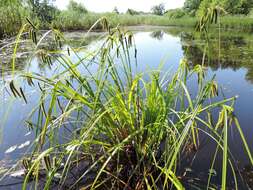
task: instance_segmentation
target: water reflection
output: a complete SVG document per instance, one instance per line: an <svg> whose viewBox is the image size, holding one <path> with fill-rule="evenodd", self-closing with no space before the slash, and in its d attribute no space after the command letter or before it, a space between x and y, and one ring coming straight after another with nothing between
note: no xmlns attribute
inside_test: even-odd
<svg viewBox="0 0 253 190"><path fill-rule="evenodd" d="M150 34L151 37L156 39L159 40L163 40L164 32L161 30L157 30L159 31L155 31Z"/></svg>
<svg viewBox="0 0 253 190"><path fill-rule="evenodd" d="M204 64L216 72L219 69L227 69L229 68L235 71L242 68L248 69L244 78L252 83L253 83L253 36L250 34L230 32L222 32L220 38L216 32L210 33L210 40L207 49L205 41L199 34L190 29L171 28L167 30L155 30L150 33L150 37L157 40L162 41L164 40L164 35L180 37L183 53L192 65L201 64L203 61L203 55L205 54ZM8 75L12 69L11 61L12 61L13 46L1 47L0 43L0 75ZM34 48L31 43L24 42L19 48L16 59L15 70L24 70L27 65L27 60L30 56ZM93 41L97 40L101 34L95 33L84 40L83 36L78 33L67 34L69 44L73 47L87 46L89 44ZM47 50L56 51L58 46L52 42L49 38L46 42L42 44L40 48L44 48ZM37 61L41 62L41 58L39 55ZM43 70L44 65L40 65L41 69Z"/></svg>
<svg viewBox="0 0 253 190"><path fill-rule="evenodd" d="M189 61L192 65L201 64L203 61L203 55L205 55L204 64L210 68L214 71L216 71L219 69L231 69L235 71L244 68L248 70L244 78L252 83L253 83L253 38L250 34L243 34L239 36L237 34L229 32L223 32L219 38L218 34L211 33L210 38L210 43L203 43L204 39L201 38L200 35L192 33L188 33L181 35L181 39L182 47L185 56Z"/></svg>
<svg viewBox="0 0 253 190"><path fill-rule="evenodd" d="M45 40L44 38L43 42L37 48L25 35L23 40L19 43L17 52L15 58L15 72L23 71L32 67L31 62L32 64L31 57L36 60L36 65L38 63L39 73L43 73L47 67L51 65L45 65L42 60L43 58L43 49L48 52L52 52L54 55L49 57L54 58L50 61L54 62L57 57L57 52L59 49L58 43L57 45L54 40L52 40L53 36L49 34ZM7 76L11 74L12 70L13 51L15 46L15 39L12 39L12 41L8 40L0 43L0 77ZM74 48L78 48L82 49L82 47L86 47L88 45L92 42L98 40L102 33L92 33L87 37L85 37L84 33L78 32L72 32L70 33L66 33L65 38L65 42L70 46ZM40 49L40 52L37 52L37 49ZM64 43L62 40L61 42L63 45Z"/></svg>

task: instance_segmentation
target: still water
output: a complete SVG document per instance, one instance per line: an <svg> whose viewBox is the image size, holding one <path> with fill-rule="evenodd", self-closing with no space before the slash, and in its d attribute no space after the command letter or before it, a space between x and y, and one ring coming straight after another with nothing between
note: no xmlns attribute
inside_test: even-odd
<svg viewBox="0 0 253 190"><path fill-rule="evenodd" d="M216 31L210 34L209 48L205 50L205 42L200 35L189 29L181 28L161 28L157 27L153 28L140 27L138 28L131 28L135 33L134 37L138 52L138 72L144 72L161 67L165 71L169 70L172 72L176 70L182 58L186 58L192 66L197 64L201 64L203 60L203 55L206 51L205 64L208 69L208 77L215 75L218 83L222 92L219 98L238 96L235 105L235 113L239 120L251 150L253 150L253 108L253 35L238 31L225 31L218 35ZM1 117L0 124L0 169L6 167L10 166L28 150L34 136L33 132L29 131L25 122L27 117L38 103L39 93L38 87L32 88L25 82L20 81L19 85L23 86L27 93L28 105L22 100L12 97L9 91L5 90L6 85L5 81L12 77L10 73L11 67L6 60L1 57L1 65L0 96L0 113ZM59 72L60 68L49 68L40 64L38 58L28 59L25 53L21 53L17 63L17 70L22 71L27 70L45 75L52 75ZM199 150L198 156L192 166L192 170L200 176L208 174L208 170L211 162L210 158L212 146L208 140L205 140L204 147ZM230 132L230 145L237 161L240 167L246 166L249 162L246 157L237 133L232 130ZM100 43L102 38L97 37L103 35L94 33L90 38L89 42L83 44L84 48L80 55L85 55L86 50L94 48ZM73 44L81 41L83 33L67 33L66 35L73 40ZM196 80L192 79L187 83L193 95L197 87ZM215 169L219 171L219 163ZM7 52L0 52L1 55Z"/></svg>

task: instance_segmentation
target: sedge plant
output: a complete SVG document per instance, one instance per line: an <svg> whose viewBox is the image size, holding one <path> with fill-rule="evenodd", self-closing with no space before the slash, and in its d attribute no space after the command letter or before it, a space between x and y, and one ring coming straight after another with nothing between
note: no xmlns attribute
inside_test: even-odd
<svg viewBox="0 0 253 190"><path fill-rule="evenodd" d="M133 34L129 31L123 31L119 27L111 28L106 19L102 18L95 23L91 29L101 23L107 34L99 48L91 52L86 56L80 56L76 49L69 47L56 52L39 49L39 45L49 33L55 36L55 41L61 48L63 43L67 44L62 34L56 30L51 30L38 39L36 27L29 23L23 27L23 31L29 30L31 38L35 45L35 54L39 55L45 64L54 65L63 68L59 73L49 77L30 72L23 72L20 77L26 79L29 85L38 87L41 92L41 96L38 105L27 119L30 128L35 131L36 137L32 146L32 152L25 158L21 162L25 170L23 190L27 189L29 182L36 189L40 185L45 189L137 189L185 189L188 182L183 180L180 173L180 165L184 156L188 153L193 154L197 152L201 143L200 134L208 137L217 145L216 152L221 152L223 156L222 163L222 180L221 189L225 190L227 186L227 169L232 169L236 188L238 188L236 169L232 154L229 148L228 130L233 126L238 130L251 165L253 162L252 156L233 108L235 97L214 102L214 97L218 95L218 86L214 78L208 80L205 76L205 68L201 64L191 68L186 59L182 59L176 72L172 74L161 70L157 70L144 73L138 72L137 52ZM195 96L191 95L188 89L187 82L192 77L198 77L198 90ZM14 96L22 98L26 101L25 92L12 81L9 86ZM211 183L211 173L205 187L194 184L193 189L214 189L218 187ZM217 121L212 120L210 115L214 109L220 112L219 117ZM15 69L15 54L12 63ZM75 56L75 62L69 55ZM52 63L52 56L56 60ZM18 47L19 36L16 47ZM212 162L210 168L214 167Z"/></svg>

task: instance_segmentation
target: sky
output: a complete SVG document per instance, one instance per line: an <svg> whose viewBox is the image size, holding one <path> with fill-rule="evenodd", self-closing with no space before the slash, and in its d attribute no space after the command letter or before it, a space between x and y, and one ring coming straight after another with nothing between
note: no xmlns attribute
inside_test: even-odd
<svg viewBox="0 0 253 190"><path fill-rule="evenodd" d="M178 8L183 6L185 0L76 0L74 1L79 2L83 4L89 11L98 12L109 12L113 10L115 6L116 7L118 8L119 12L124 12L129 8L139 11L143 11L147 12L150 11L151 7L160 3L164 3L166 8L167 9L171 9ZM69 0L56 0L56 4L60 9L64 9L67 7Z"/></svg>

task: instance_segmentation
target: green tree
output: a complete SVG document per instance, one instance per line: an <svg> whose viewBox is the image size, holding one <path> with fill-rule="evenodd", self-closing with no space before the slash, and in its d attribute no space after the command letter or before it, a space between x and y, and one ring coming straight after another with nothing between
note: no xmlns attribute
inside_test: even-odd
<svg viewBox="0 0 253 190"><path fill-rule="evenodd" d="M197 11L198 11L200 5L203 0L186 0L184 4L184 7L183 8L189 15L194 16L195 16Z"/></svg>
<svg viewBox="0 0 253 190"><path fill-rule="evenodd" d="M74 0L70 0L69 4L68 5L68 10L80 13L88 13L88 11L84 5L80 3L75 2Z"/></svg>
<svg viewBox="0 0 253 190"><path fill-rule="evenodd" d="M118 8L116 7L114 7L113 12L114 13L119 14Z"/></svg>
<svg viewBox="0 0 253 190"><path fill-rule="evenodd" d="M33 14L31 15L36 17L44 23L44 22L49 23L54 19L58 10L57 8L53 6L53 2L56 0L28 0L28 4L31 9L32 13Z"/></svg>
<svg viewBox="0 0 253 190"><path fill-rule="evenodd" d="M198 15L202 13L209 7L214 5L218 5L222 7L226 10L227 13L232 14L245 14L245 15L249 14L251 10L253 7L253 0L186 0L184 6L184 10L189 14L193 16L195 16L197 12Z"/></svg>
<svg viewBox="0 0 253 190"><path fill-rule="evenodd" d="M245 14L245 15L249 14L250 11L253 7L253 0L232 0L234 1L228 0L222 0L221 3L224 8L228 13L233 14Z"/></svg>
<svg viewBox="0 0 253 190"><path fill-rule="evenodd" d="M139 15L141 13L137 11L129 8L128 10L127 8L126 14L135 15Z"/></svg>
<svg viewBox="0 0 253 190"><path fill-rule="evenodd" d="M165 12L165 6L162 2L161 4L153 6L151 9L152 13L158 15L163 15Z"/></svg>
<svg viewBox="0 0 253 190"><path fill-rule="evenodd" d="M167 11L167 12L164 14L170 18L181 18L186 15L186 13L183 9L179 8L175 9L172 9Z"/></svg>

